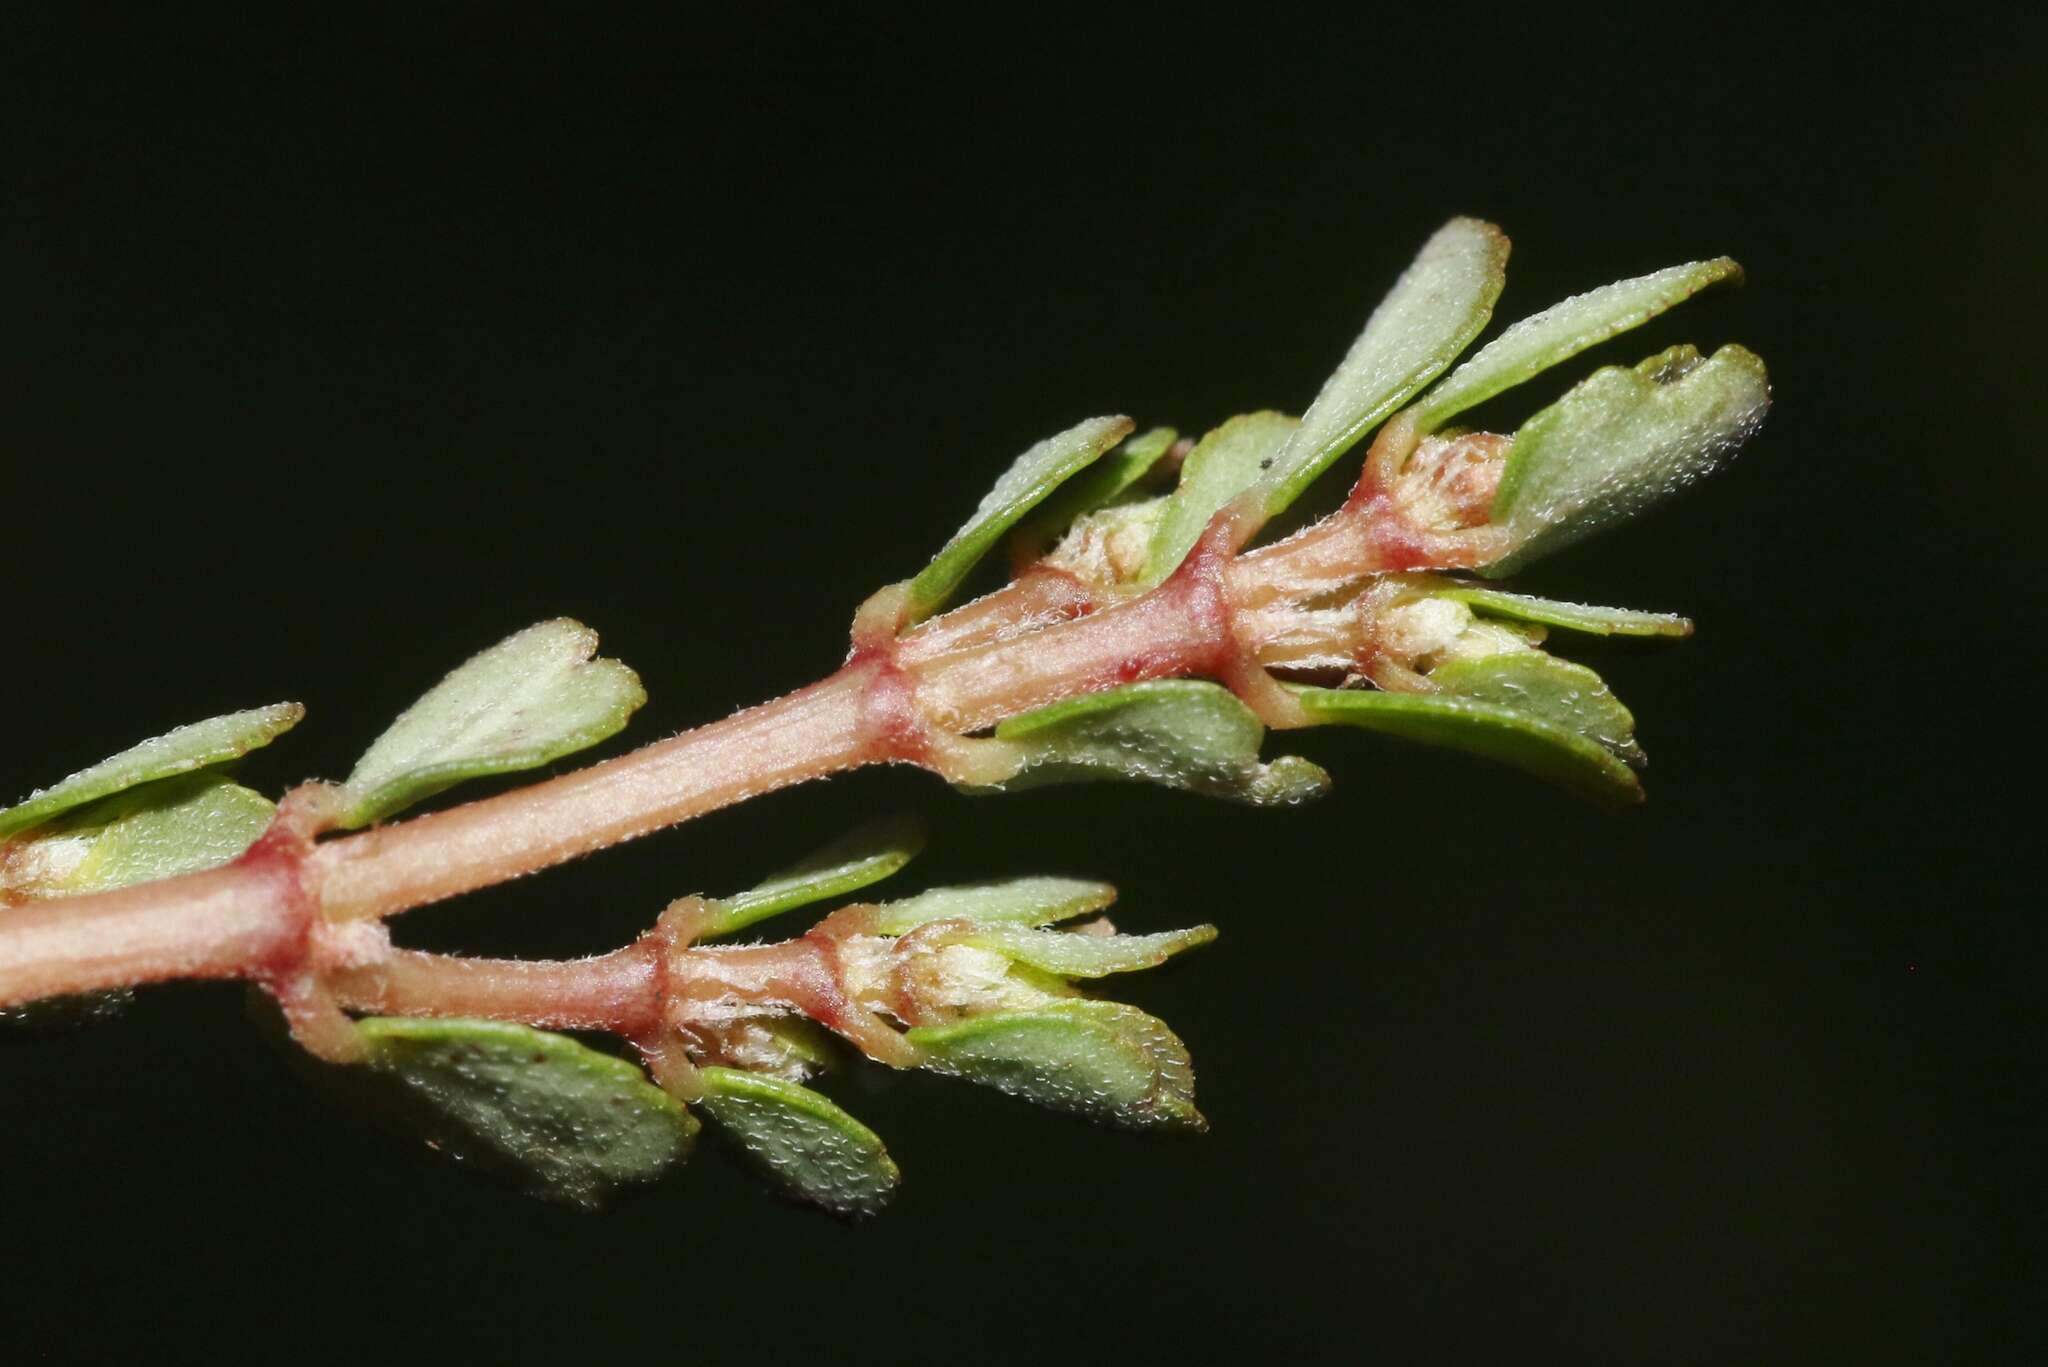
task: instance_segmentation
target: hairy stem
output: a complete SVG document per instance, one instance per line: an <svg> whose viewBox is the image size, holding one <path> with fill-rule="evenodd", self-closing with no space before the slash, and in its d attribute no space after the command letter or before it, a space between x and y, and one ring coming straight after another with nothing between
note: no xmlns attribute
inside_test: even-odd
<svg viewBox="0 0 2048 1367"><path fill-rule="evenodd" d="M1356 633L1336 615L1301 611L1305 595L1328 594L1390 569L1465 562L1458 536L1417 535L1381 500L1355 504L1296 537L1236 559L1227 511L1165 584L1094 610L1086 588L1060 571L1029 572L1009 588L880 644L859 631L854 659L820 683L662 742L527 788L313 846L281 876L273 861L244 859L222 869L15 910L0 919L0 1005L73 991L176 977L261 977L305 957L309 914L328 924L375 919L521 876L780 788L877 762L913 762L957 778L973 771L973 745L958 738L1039 706L1125 683L1195 674L1223 679L1275 725L1291 724L1290 702L1262 669L1317 650L1303 630L1339 649ZM558 987L566 994L562 1024L602 1020L630 965L601 960L552 982L472 969L469 976L403 958L346 980L366 1007L387 994L443 993L475 1001L480 1015L527 1009L517 1004Z"/></svg>

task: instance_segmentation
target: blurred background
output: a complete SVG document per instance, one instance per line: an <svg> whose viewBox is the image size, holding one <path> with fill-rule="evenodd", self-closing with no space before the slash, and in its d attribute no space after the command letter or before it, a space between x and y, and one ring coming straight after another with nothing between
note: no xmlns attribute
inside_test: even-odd
<svg viewBox="0 0 2048 1367"><path fill-rule="evenodd" d="M768 1360L820 1352L909 1360L1120 1360L1141 1351L1410 1360L2009 1362L2042 1354L2043 947L2035 866L2039 569L2043 142L2038 19L1746 18L1722 8L1602 21L1373 14L1340 27L1178 16L1124 32L1018 12L947 32L775 6L523 20L481 5L314 18L120 20L8 6L0 30L0 537L9 570L0 803L175 723L291 697L308 722L243 771L259 787L340 774L394 713L470 652L544 616L579 616L644 677L653 699L613 750L715 718L828 672L859 600L921 566L1017 450L1086 415L1115 411L1196 433L1240 410L1303 407L1416 245L1453 212L1495 218L1516 243L1502 320L1620 276L1727 252L1750 276L1485 411L1505 429L1595 364L1739 339L1772 365L1776 410L1734 466L1671 507L1531 571L1532 592L1692 614L1699 634L1675 648L1578 650L1635 710L1652 761L1645 809L1609 817L1508 770L1359 733L1276 737L1332 769L1339 788L1314 809L1274 813L1107 785L972 801L913 771L870 772L752 803L587 862L404 918L409 942L482 953L581 954L622 943L679 893L732 891L879 808L926 811L936 839L902 886L1040 871L1113 879L1128 930L1219 922L1216 947L1121 987L1191 1044L1211 1133L1172 1141L1102 1131L954 1083L856 1069L828 1088L888 1140L907 1177L894 1209L857 1227L779 1203L713 1143L667 1181L599 1219L530 1204L368 1131L299 1086L226 985L156 989L118 1023L40 1043L0 1042L0 1353L11 1360L392 1357Z"/></svg>

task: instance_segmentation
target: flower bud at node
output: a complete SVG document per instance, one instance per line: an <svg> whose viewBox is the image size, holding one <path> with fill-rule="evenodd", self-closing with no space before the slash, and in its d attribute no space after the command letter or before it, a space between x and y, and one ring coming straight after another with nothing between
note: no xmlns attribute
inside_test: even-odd
<svg viewBox="0 0 2048 1367"><path fill-rule="evenodd" d="M1497 434L1477 432L1452 437L1424 436L1393 484L1393 500L1406 522L1421 531L1447 533L1486 524L1513 439Z"/></svg>

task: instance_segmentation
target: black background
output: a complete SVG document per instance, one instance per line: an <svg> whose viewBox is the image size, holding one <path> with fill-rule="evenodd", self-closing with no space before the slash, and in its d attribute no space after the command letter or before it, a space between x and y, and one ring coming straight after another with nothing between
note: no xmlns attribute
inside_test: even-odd
<svg viewBox="0 0 2048 1367"><path fill-rule="evenodd" d="M890 1141L907 1181L892 1212L854 1228L775 1201L712 1145L662 1185L598 1219L529 1204L368 1134L297 1086L227 986L157 989L118 1025L0 1052L0 1351L12 1358L530 1358L1108 1360L1160 1352L1416 1360L2013 1362L2042 1354L2043 950L2029 843L2040 620L2041 32L2015 18L1907 26L1865 15L1803 20L1724 10L1496 24L1459 9L1322 24L1170 13L1121 33L1024 12L944 32L783 9L523 20L482 6L350 19L142 23L9 7L0 49L0 539L8 569L0 801L180 721L291 696L310 720L245 771L265 787L341 772L391 715L464 655L535 619L573 613L643 674L653 698L616 750L793 687L833 667L856 602L919 566L1017 449L1090 413L1200 429L1242 409L1303 406L1401 264L1449 213L1492 216L1515 238L1505 319L1612 278L1727 251L1751 279L1600 354L1742 340L1772 365L1776 411L1734 467L1656 517L1538 568L1531 589L1693 614L1698 637L1664 651L1594 653L1654 755L1647 808L1610 818L1506 770L1353 734L1283 737L1336 772L1339 790L1313 810L1268 813L1112 786L970 801L911 771L873 772L771 798L555 873L406 918L414 942L484 952L575 953L621 943L674 894L735 888L878 807L927 810L938 838L907 884L1049 870L1115 879L1131 928L1219 921L1216 948L1123 988L1190 1041L1212 1133L1174 1142L1100 1131L932 1078L844 1074L835 1092Z"/></svg>

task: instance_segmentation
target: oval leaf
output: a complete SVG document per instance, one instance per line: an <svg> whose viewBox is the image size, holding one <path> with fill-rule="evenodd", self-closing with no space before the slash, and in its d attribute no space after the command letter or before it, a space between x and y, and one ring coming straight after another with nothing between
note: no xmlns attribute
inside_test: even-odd
<svg viewBox="0 0 2048 1367"><path fill-rule="evenodd" d="M1160 426L1134 436L1066 482L1019 524L1009 540L1013 564L1020 566L1040 558L1077 518L1117 502L1164 457L1178 439L1177 430Z"/></svg>
<svg viewBox="0 0 2048 1367"><path fill-rule="evenodd" d="M921 620L942 606L991 547L1013 526L1062 483L1102 455L1131 432L1134 424L1126 417L1092 418L1038 443L1017 458L982 501L967 522L910 585L908 607L911 621Z"/></svg>
<svg viewBox="0 0 2048 1367"><path fill-rule="evenodd" d="M227 762L267 744L304 718L303 705L284 703L230 714L187 725L143 742L31 795L25 802L0 813L0 837L23 830L73 808L150 781Z"/></svg>
<svg viewBox="0 0 2048 1367"><path fill-rule="evenodd" d="M1158 680L1085 695L1003 721L994 734L1019 748L1024 769L989 790L1005 791L1051 783L1096 779L1143 781L1261 805L1295 805L1321 795L1329 787L1329 775L1309 761L1288 755L1265 765L1258 757L1265 730L1252 711L1221 685L1191 680Z"/></svg>
<svg viewBox="0 0 2048 1367"><path fill-rule="evenodd" d="M1273 467L1282 449L1300 426L1300 420L1278 412L1264 411L1232 418L1203 437L1186 458L1176 491L1168 500L1149 549L1146 569L1141 582L1147 586L1165 580L1188 555L1216 514Z"/></svg>
<svg viewBox="0 0 2048 1367"><path fill-rule="evenodd" d="M1619 807L1642 801L1642 789L1633 769L1608 749L1568 728L1498 703L1447 694L1397 693L1361 690L1301 689L1298 695L1307 714L1318 723L1347 725L1463 751L1510 765L1606 806Z"/></svg>
<svg viewBox="0 0 2048 1367"><path fill-rule="evenodd" d="M772 1180L793 1196L843 1216L870 1216L885 1207L899 1182L900 1172L876 1134L821 1094L800 1085L754 1073L712 1066L698 1070L706 1090L697 1105L739 1142Z"/></svg>
<svg viewBox="0 0 2048 1367"><path fill-rule="evenodd" d="M1746 349L1730 344L1705 360L1690 346L1675 347L1632 368L1604 367L1526 423L1516 435L1492 509L1492 521L1516 533L1516 550L1481 572L1490 577L1504 575L1654 505L1711 471L1754 433L1768 409L1769 387L1763 363Z"/></svg>
<svg viewBox="0 0 2048 1367"><path fill-rule="evenodd" d="M1157 967L1179 952L1212 942L1218 933L1214 925L1202 925L1178 931L1144 935L1098 934L1085 931L1046 931L1008 923L979 929L964 938L963 943L994 951L1016 962L1067 978L1091 978Z"/></svg>
<svg viewBox="0 0 2048 1367"><path fill-rule="evenodd" d="M212 867L236 858L267 828L275 809L266 798L215 773L188 773L136 787L67 813L54 821L0 845L0 903L109 890Z"/></svg>
<svg viewBox="0 0 2048 1367"><path fill-rule="evenodd" d="M876 906L868 929L875 934L887 936L902 935L922 925L941 920L960 920L977 923L1006 923L1031 926L1055 923L1098 910L1114 903L1116 892L1112 885L1084 880L1052 877L1027 877L1004 881L936 888L912 898Z"/></svg>
<svg viewBox="0 0 2048 1367"><path fill-rule="evenodd" d="M1026 1011L994 1013L951 1024L911 1029L905 1037L926 1055L924 1067L986 1085L1028 1101L1124 1128L1206 1128L1206 1123L1193 1103L1193 1070L1185 1046L1162 1022L1128 1005L1090 1000L1063 1002Z"/></svg>
<svg viewBox="0 0 2048 1367"><path fill-rule="evenodd" d="M1597 636L1685 638L1693 634L1693 623L1684 616L1587 605L1463 585L1443 590L1439 596L1463 602L1485 614Z"/></svg>
<svg viewBox="0 0 2048 1367"><path fill-rule="evenodd" d="M1447 693L1509 708L1594 742L1635 768L1643 765L1644 757L1634 738L1634 718L1593 670L1535 649L1445 662L1427 676Z"/></svg>
<svg viewBox="0 0 2048 1367"><path fill-rule="evenodd" d="M1643 324L1717 282L1741 279L1741 267L1728 257L1685 264L1576 295L1515 324L1473 356L1417 403L1419 431L1432 432L1453 416L1589 348Z"/></svg>
<svg viewBox="0 0 2048 1367"><path fill-rule="evenodd" d="M591 629L565 617L526 628L467 661L408 709L366 752L344 786L351 800L340 822L345 827L365 826L464 780L478 776L529 769L604 740L619 731L647 698L634 671L614 659L592 659L599 639Z"/></svg>
<svg viewBox="0 0 2048 1367"><path fill-rule="evenodd" d="M1281 512L1329 465L1448 366L1485 326L1504 283L1509 242L1496 226L1471 218L1454 218L1433 235L1369 319L1364 330L1303 417L1301 425L1259 483L1262 513L1267 520Z"/></svg>
<svg viewBox="0 0 2048 1367"><path fill-rule="evenodd" d="M512 1178L529 1195L595 1210L621 1188L649 1181L687 1154L698 1125L681 1104L648 1081L637 1067L560 1035L502 1022L456 1019L369 1018L358 1023L369 1048L366 1066L399 1082L424 1109L430 1143L462 1161L473 1161Z"/></svg>
<svg viewBox="0 0 2048 1367"><path fill-rule="evenodd" d="M706 924L699 939L728 934L783 912L855 891L891 876L922 851L925 841L924 826L912 818L894 817L865 825L818 851L791 868L745 892L720 900L715 918Z"/></svg>

